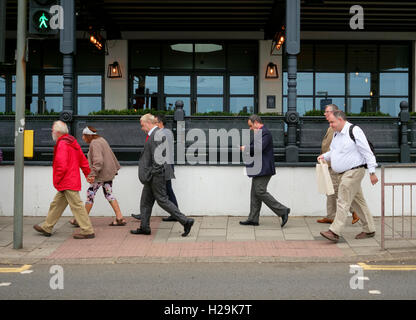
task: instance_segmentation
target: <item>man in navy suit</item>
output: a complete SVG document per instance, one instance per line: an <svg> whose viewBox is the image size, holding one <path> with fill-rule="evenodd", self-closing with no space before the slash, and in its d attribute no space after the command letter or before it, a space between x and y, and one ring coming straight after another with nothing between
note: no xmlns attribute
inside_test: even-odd
<svg viewBox="0 0 416 320"><path fill-rule="evenodd" d="M277 215L282 219L281 227L283 227L287 222L290 209L285 206L276 200L271 194L267 192L267 186L272 176L275 175L275 169L273 147L273 141L271 133L264 125L261 118L257 115L251 115L248 120L248 127L255 132L255 139L252 140L250 144L250 150L248 150L248 146L242 146L241 151L248 153L253 156L257 147L254 143L257 134L259 144L261 142L261 168L257 168L260 170L251 170L256 163L246 165L248 176L252 178L250 208L250 213L246 221L240 221L240 225L251 225L258 226L259 222L260 210L263 202ZM261 133L261 141L260 139L260 131Z"/></svg>

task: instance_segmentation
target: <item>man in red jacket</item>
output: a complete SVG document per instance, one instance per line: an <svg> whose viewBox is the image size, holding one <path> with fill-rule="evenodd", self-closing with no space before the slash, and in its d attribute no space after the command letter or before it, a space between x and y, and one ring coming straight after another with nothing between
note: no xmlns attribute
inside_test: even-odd
<svg viewBox="0 0 416 320"><path fill-rule="evenodd" d="M46 236L51 236L53 228L61 216L67 206L69 205L73 214L81 229L81 233L73 235L74 239L90 239L95 237L94 231L90 220L83 203L79 195L81 188L80 167L86 178L90 172L89 164L78 143L74 137L68 134L68 129L66 124L61 121L55 121L52 127L52 137L56 144L54 148L53 169L53 183L58 192L50 205L48 215L45 222L40 226L34 224L34 229Z"/></svg>

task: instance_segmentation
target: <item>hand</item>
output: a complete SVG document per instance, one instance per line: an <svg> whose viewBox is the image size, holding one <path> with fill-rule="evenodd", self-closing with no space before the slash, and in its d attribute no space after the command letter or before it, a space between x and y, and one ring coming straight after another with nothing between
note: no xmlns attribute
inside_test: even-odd
<svg viewBox="0 0 416 320"><path fill-rule="evenodd" d="M245 146L240 146L240 149L243 153L245 150Z"/></svg>
<svg viewBox="0 0 416 320"><path fill-rule="evenodd" d="M374 174L372 175L370 175L370 180L373 186L374 185L378 182L378 177Z"/></svg>
<svg viewBox="0 0 416 320"><path fill-rule="evenodd" d="M93 177L87 177L87 182L91 184L94 183L95 179L95 177L91 176Z"/></svg>
<svg viewBox="0 0 416 320"><path fill-rule="evenodd" d="M322 161L323 163L325 161L324 156L321 154L322 155L318 156L317 161L320 162Z"/></svg>

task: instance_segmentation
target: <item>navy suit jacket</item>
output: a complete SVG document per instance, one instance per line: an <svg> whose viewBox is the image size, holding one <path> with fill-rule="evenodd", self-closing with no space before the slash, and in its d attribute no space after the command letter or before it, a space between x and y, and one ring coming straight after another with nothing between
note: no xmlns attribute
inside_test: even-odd
<svg viewBox="0 0 416 320"><path fill-rule="evenodd" d="M266 176L270 176L275 175L275 165L273 147L273 141L271 133L266 126L262 126L262 163L261 170L258 174L254 175L247 174L249 177ZM250 155L254 157L254 138L250 144ZM254 166L254 163L245 166L248 168Z"/></svg>

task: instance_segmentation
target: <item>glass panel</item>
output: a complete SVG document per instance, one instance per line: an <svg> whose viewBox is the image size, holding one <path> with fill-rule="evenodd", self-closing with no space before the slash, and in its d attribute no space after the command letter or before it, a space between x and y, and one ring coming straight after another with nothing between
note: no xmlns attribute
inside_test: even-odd
<svg viewBox="0 0 416 320"><path fill-rule="evenodd" d="M175 110L175 103L177 100L181 100L184 102L184 106L183 110L185 111L185 116L189 116L191 115L190 108L190 98L188 97L182 97L178 96L180 97L166 97L166 109L169 110Z"/></svg>
<svg viewBox="0 0 416 320"><path fill-rule="evenodd" d="M324 111L326 105L330 104L334 104L338 106L339 109L344 111L345 109L345 98L343 97L317 97L315 101L315 109Z"/></svg>
<svg viewBox="0 0 416 320"><path fill-rule="evenodd" d="M0 75L0 94L5 94L6 92L6 82L5 75Z"/></svg>
<svg viewBox="0 0 416 320"><path fill-rule="evenodd" d="M387 113L393 116L397 117L400 111L400 103L403 101L408 101L408 97L400 97L396 98L380 98L380 111L384 113Z"/></svg>
<svg viewBox="0 0 416 320"><path fill-rule="evenodd" d="M133 108L136 109L155 109L155 111L158 107L158 97L156 96L147 95L145 96L137 96L133 97Z"/></svg>
<svg viewBox="0 0 416 320"><path fill-rule="evenodd" d="M77 52L74 56L74 66L75 72L84 72L82 73L89 72L93 73L96 72L102 72L104 69L107 70L108 65L105 65L105 55L97 49L90 43L89 39L85 40L77 39L76 48Z"/></svg>
<svg viewBox="0 0 416 320"><path fill-rule="evenodd" d="M216 112L222 112L223 110L223 98L209 97L198 97L197 100L197 113Z"/></svg>
<svg viewBox="0 0 416 320"><path fill-rule="evenodd" d="M6 103L5 98L4 96L0 96L0 112L5 112L6 108Z"/></svg>
<svg viewBox="0 0 416 320"><path fill-rule="evenodd" d="M233 113L238 113L242 111L243 112L254 113L254 98L252 97L231 97L230 100L230 112Z"/></svg>
<svg viewBox="0 0 416 320"><path fill-rule="evenodd" d="M383 71L408 71L409 65L409 46L403 45L380 45L380 69Z"/></svg>
<svg viewBox="0 0 416 320"><path fill-rule="evenodd" d="M230 94L254 94L254 81L255 77L253 76L230 76Z"/></svg>
<svg viewBox="0 0 416 320"><path fill-rule="evenodd" d="M12 94L16 94L16 75L12 75Z"/></svg>
<svg viewBox="0 0 416 320"><path fill-rule="evenodd" d="M62 94L63 92L63 76L59 75L48 75L46 76L45 77L45 94Z"/></svg>
<svg viewBox="0 0 416 320"><path fill-rule="evenodd" d="M349 73L347 74L349 86L349 90L348 94L351 95L369 95L371 90L371 73L360 73L356 72L358 73Z"/></svg>
<svg viewBox="0 0 416 320"><path fill-rule="evenodd" d="M61 112L63 108L63 98L61 97L45 97L46 105L46 110L49 112L53 111L56 112Z"/></svg>
<svg viewBox="0 0 416 320"><path fill-rule="evenodd" d="M32 92L33 94L37 94L39 93L38 86L38 82L39 76L37 75L33 75L32 78Z"/></svg>
<svg viewBox="0 0 416 320"><path fill-rule="evenodd" d="M77 103L78 109L78 115L87 115L91 112L96 112L102 110L102 98L100 97L78 97Z"/></svg>
<svg viewBox="0 0 416 320"><path fill-rule="evenodd" d="M348 103L348 112L352 113L371 112L377 112L378 110L378 101L377 103L378 98L364 97L360 97L362 98L349 98L347 99Z"/></svg>
<svg viewBox="0 0 416 320"><path fill-rule="evenodd" d="M221 76L197 76L197 94L222 94L223 92L223 77Z"/></svg>
<svg viewBox="0 0 416 320"><path fill-rule="evenodd" d="M131 48L130 68L135 69L160 69L160 44L149 44L138 42L132 41L128 43Z"/></svg>
<svg viewBox="0 0 416 320"><path fill-rule="evenodd" d="M313 98L297 98L297 112L298 112L300 116L302 116L308 111L313 110ZM287 97L284 97L283 100L283 108L284 112L287 112Z"/></svg>
<svg viewBox="0 0 416 320"><path fill-rule="evenodd" d="M163 68L174 69L193 69L193 44L187 43L179 43L177 44L171 44L163 45Z"/></svg>
<svg viewBox="0 0 416 320"><path fill-rule="evenodd" d="M362 72L377 71L377 45L348 45L348 70L351 72Z"/></svg>
<svg viewBox="0 0 416 320"><path fill-rule="evenodd" d="M324 44L326 45L320 44L322 45L316 45L316 70L325 71L345 71L345 45Z"/></svg>
<svg viewBox="0 0 416 320"><path fill-rule="evenodd" d="M409 87L408 73L380 73L380 95L408 95L408 85Z"/></svg>
<svg viewBox="0 0 416 320"><path fill-rule="evenodd" d="M165 76L164 79L164 86L165 94L190 94L190 76Z"/></svg>
<svg viewBox="0 0 416 320"><path fill-rule="evenodd" d="M297 94L300 95L313 95L313 73L297 73ZM288 80L288 76L287 72L283 72L283 89L284 95L288 95L287 94L288 85L287 87Z"/></svg>
<svg viewBox="0 0 416 320"><path fill-rule="evenodd" d="M316 73L316 94L329 95L345 95L345 73Z"/></svg>
<svg viewBox="0 0 416 320"><path fill-rule="evenodd" d="M39 113L38 112L38 98L37 96L33 96L32 99L32 101L30 105L30 112L34 113L35 114Z"/></svg>
<svg viewBox="0 0 416 320"><path fill-rule="evenodd" d="M101 94L102 92L102 77L98 75L99 76L95 76L91 75L93 76L79 76L77 77L78 81L78 94Z"/></svg>
<svg viewBox="0 0 416 320"><path fill-rule="evenodd" d="M225 69L225 53L223 45L219 44L195 44L195 68L200 69Z"/></svg>
<svg viewBox="0 0 416 320"><path fill-rule="evenodd" d="M228 69L232 71L249 71L258 72L258 43L242 43L240 44L229 44L228 47L227 59L228 65Z"/></svg>
<svg viewBox="0 0 416 320"><path fill-rule="evenodd" d="M151 76L139 75L133 77L133 94L153 94L158 92L158 77L156 76Z"/></svg>

